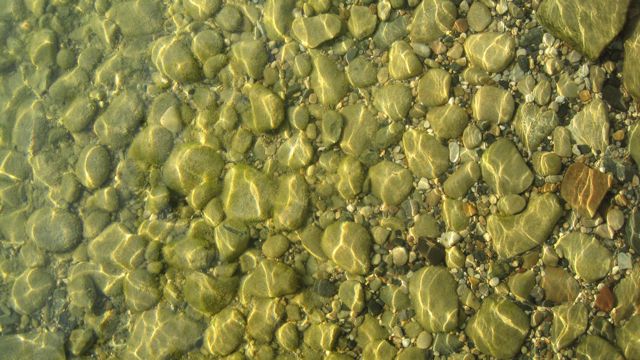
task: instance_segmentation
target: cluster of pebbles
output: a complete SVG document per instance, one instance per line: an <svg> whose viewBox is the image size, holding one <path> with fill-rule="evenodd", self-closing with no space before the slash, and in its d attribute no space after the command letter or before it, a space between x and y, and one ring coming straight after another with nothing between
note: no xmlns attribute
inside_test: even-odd
<svg viewBox="0 0 640 360"><path fill-rule="evenodd" d="M640 110L640 5L632 0L177 0L3 0L0 11L0 358L15 359L380 359L640 359Z"/></svg>

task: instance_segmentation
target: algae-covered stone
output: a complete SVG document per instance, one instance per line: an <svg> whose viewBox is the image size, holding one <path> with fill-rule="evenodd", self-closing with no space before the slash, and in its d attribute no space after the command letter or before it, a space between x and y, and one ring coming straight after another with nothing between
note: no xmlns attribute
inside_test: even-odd
<svg viewBox="0 0 640 360"><path fill-rule="evenodd" d="M337 343L340 332L340 328L338 325L328 322L322 322L315 324L311 324L305 332L303 340L306 345L316 351L330 351L334 349Z"/></svg>
<svg viewBox="0 0 640 360"><path fill-rule="evenodd" d="M515 194L510 194L505 196L504 196L499 199L497 205L498 210L501 215L514 215L519 213L524 210L527 204L526 199L522 196Z"/></svg>
<svg viewBox="0 0 640 360"><path fill-rule="evenodd" d="M558 304L569 302L573 302L577 296L580 290L580 286L577 280L567 271L563 267L545 266L540 285L545 292L545 299L553 303Z"/></svg>
<svg viewBox="0 0 640 360"><path fill-rule="evenodd" d="M397 352L396 348L387 341L382 339L373 341L365 346L362 351L362 360L390 360L395 359Z"/></svg>
<svg viewBox="0 0 640 360"><path fill-rule="evenodd" d="M278 188L273 204L273 218L275 223L278 228L282 228L290 230L294 230L302 226L306 219L310 195L308 185L303 176L296 174L284 175L279 179Z"/></svg>
<svg viewBox="0 0 640 360"><path fill-rule="evenodd" d="M360 313L365 307L365 296L363 287L361 283L356 280L346 280L340 284L338 291L338 297L343 304L355 315Z"/></svg>
<svg viewBox="0 0 640 360"><path fill-rule="evenodd" d="M277 235L269 236L263 243L261 248L264 255L268 258L274 259L279 257L285 254L289 248L290 243L286 236L279 234Z"/></svg>
<svg viewBox="0 0 640 360"><path fill-rule="evenodd" d="M28 220L26 231L29 237L39 248L56 253L66 252L76 247L82 238L82 224L78 216L64 209L60 208L43 207L32 213Z"/></svg>
<svg viewBox="0 0 640 360"><path fill-rule="evenodd" d="M345 221L341 222L336 222L328 226L323 233L321 242L322 250L333 262L344 270L352 274L363 275L367 273L370 267L371 236L365 227L357 223Z"/></svg>
<svg viewBox="0 0 640 360"><path fill-rule="evenodd" d="M52 30L46 29L35 31L32 35L28 45L28 51L29 57L33 65L46 68L55 64L55 59L58 47L58 42L56 34Z"/></svg>
<svg viewBox="0 0 640 360"><path fill-rule="evenodd" d="M529 152L533 152L547 137L559 124L559 119L556 113L551 109L545 109L538 106L534 103L526 103L519 106L515 118L514 122L516 133L522 140L525 146Z"/></svg>
<svg viewBox="0 0 640 360"><path fill-rule="evenodd" d="M540 5L536 13L538 21L553 35L565 41L592 60L596 60L604 49L617 35L623 29L630 0L622 0L614 3L604 0L583 1L577 0L544 0ZM600 15L607 14L607 16Z"/></svg>
<svg viewBox="0 0 640 360"><path fill-rule="evenodd" d="M446 104L449 99L452 79L451 75L446 70L437 68L435 69L430 69L419 79L417 87L417 100L421 103L429 107L438 106Z"/></svg>
<svg viewBox="0 0 640 360"><path fill-rule="evenodd" d="M259 84L254 84L250 85L246 85L242 92L247 92L250 103L250 114L244 115L244 120L251 129L258 133L262 133L273 130L279 127L284 120L285 116L285 111L282 98L277 95L267 88Z"/></svg>
<svg viewBox="0 0 640 360"><path fill-rule="evenodd" d="M640 100L640 70L638 62L632 61L624 61L623 66L623 81L625 87L636 100ZM631 33L624 43L624 59L635 59L640 57L640 22L636 22ZM635 163L640 163L637 159Z"/></svg>
<svg viewBox="0 0 640 360"><path fill-rule="evenodd" d="M516 299L523 302L528 300L531 293L533 289L536 285L536 273L532 270L528 270L521 273L514 273L509 279L508 283L509 289Z"/></svg>
<svg viewBox="0 0 640 360"><path fill-rule="evenodd" d="M622 326L616 329L616 341L618 346L623 352L627 359L632 359L640 353L640 315L635 315L626 323Z"/></svg>
<svg viewBox="0 0 640 360"><path fill-rule="evenodd" d="M295 38L304 46L308 48L315 48L323 43L336 37L340 32L342 28L342 23L339 17L334 14L322 14L312 17L302 17L294 19L291 26L291 35Z"/></svg>
<svg viewBox="0 0 640 360"><path fill-rule="evenodd" d="M297 327L294 322L289 322L285 323L279 327L276 333L276 338L280 346L289 351L295 351L299 346L300 338L299 333Z"/></svg>
<svg viewBox="0 0 640 360"><path fill-rule="evenodd" d="M236 292L239 284L239 279L235 277L215 277L199 272L193 272L186 277L183 289L184 297L187 303L194 308L204 313L211 314L217 314L231 303L236 296Z"/></svg>
<svg viewBox="0 0 640 360"><path fill-rule="evenodd" d="M77 133L86 130L93 120L97 110L96 104L88 98L84 96L80 96L75 99L68 107L60 119L60 121L67 130L73 133Z"/></svg>
<svg viewBox="0 0 640 360"><path fill-rule="evenodd" d="M474 1L471 5L467 14L467 20L469 27L473 30L477 32L481 32L486 29L492 20L491 11L486 5L481 2Z"/></svg>
<svg viewBox="0 0 640 360"><path fill-rule="evenodd" d="M100 143L108 146L114 149L118 149L122 148L130 142L137 128L143 119L144 111L144 103L138 94L131 91L126 91L114 96L111 102L107 108L96 120L93 129Z"/></svg>
<svg viewBox="0 0 640 360"><path fill-rule="evenodd" d="M184 0L183 5L187 14L193 18L193 19L202 21L208 19L217 12L220 8L221 4L221 0Z"/></svg>
<svg viewBox="0 0 640 360"><path fill-rule="evenodd" d="M556 195L552 193L546 193L531 198L527 207L522 213L516 215L506 216L492 215L488 217L487 226L487 231L491 236L494 248L497 254L503 258L507 258L518 255L535 247L543 243L552 232L555 225L562 215L562 208Z"/></svg>
<svg viewBox="0 0 640 360"><path fill-rule="evenodd" d="M575 351L577 358L582 359L601 359L624 360L625 358L618 349L606 340L596 335L585 335L579 343Z"/></svg>
<svg viewBox="0 0 640 360"><path fill-rule="evenodd" d="M399 16L393 20L381 22L378 26L373 38L374 45L381 50L386 50L390 47L392 43L403 38L405 38L408 32L407 29L411 18L407 15Z"/></svg>
<svg viewBox="0 0 640 360"><path fill-rule="evenodd" d="M386 204L396 206L406 199L413 187L413 179L410 171L403 167L390 161L384 160L369 168L369 177L371 180L371 190L372 194L379 198Z"/></svg>
<svg viewBox="0 0 640 360"><path fill-rule="evenodd" d="M225 45L223 36L217 31L208 29L200 32L192 39L191 50L201 63L206 63L206 61L212 57L220 54L224 49Z"/></svg>
<svg viewBox="0 0 640 360"><path fill-rule="evenodd" d="M278 149L276 156L279 162L283 165L295 170L305 167L310 163L314 155L314 150L313 146L307 138L302 132L298 132L284 142Z"/></svg>
<svg viewBox="0 0 640 360"><path fill-rule="evenodd" d="M242 30L243 20L244 20L243 15L239 7L231 4L227 4L222 6L222 7L215 16L214 19L215 23L224 31L229 32L238 32Z"/></svg>
<svg viewBox="0 0 640 360"><path fill-rule="evenodd" d="M469 219L464 210L464 202L461 200L445 197L445 198L442 204L442 215L446 225L448 230L459 231L465 230L469 224Z"/></svg>
<svg viewBox="0 0 640 360"><path fill-rule="evenodd" d="M518 150L512 142L505 138L501 138L492 144L484 153L480 162L483 179L497 195L518 194L526 190L532 184L534 176Z"/></svg>
<svg viewBox="0 0 640 360"><path fill-rule="evenodd" d="M628 217L625 229L625 238L626 242L630 248L634 249L636 252L640 252L640 210L636 208L632 210Z"/></svg>
<svg viewBox="0 0 640 360"><path fill-rule="evenodd" d="M365 179L365 172L362 163L355 158L349 156L345 156L341 160L337 170L338 180L336 184L336 188L341 196L346 200L354 199L362 190L362 186Z"/></svg>
<svg viewBox="0 0 640 360"><path fill-rule="evenodd" d="M346 94L348 90L348 84L346 76L343 70L339 68L336 62L327 56L317 53L312 53L313 69L311 73L310 82L311 88L317 96L320 103L326 106L333 106L340 102Z"/></svg>
<svg viewBox="0 0 640 360"><path fill-rule="evenodd" d="M278 41L283 40L288 33L294 18L293 14L293 10L295 7L295 0L267 0L264 6L264 25L267 35L270 39Z"/></svg>
<svg viewBox="0 0 640 360"><path fill-rule="evenodd" d="M587 145L594 151L604 152L609 143L609 130L610 126L608 116L607 106L605 102L599 99L594 99L572 118L570 125L567 127L570 131L576 143Z"/></svg>
<svg viewBox="0 0 640 360"><path fill-rule="evenodd" d="M427 121L428 121L437 137L447 140L457 138L462 134L468 123L468 116L465 110L458 105L454 104L448 104L441 106L435 107L429 110L426 117Z"/></svg>
<svg viewBox="0 0 640 360"><path fill-rule="evenodd" d="M157 2L150 0L137 0L133 1L127 1L114 4L111 9L107 12L106 17L113 20L125 37L132 37L152 34L157 32L162 29L163 20L161 6Z"/></svg>
<svg viewBox="0 0 640 360"><path fill-rule="evenodd" d="M190 83L200 80L202 76L202 72L197 62L194 58L188 46L180 39L169 36L165 36L157 40L154 44L152 50L151 59L158 70L163 74L172 80L181 83Z"/></svg>
<svg viewBox="0 0 640 360"><path fill-rule="evenodd" d="M401 84L388 84L373 90L373 104L378 110L384 113L393 120L399 121L404 119L407 115L411 106L412 100L411 90L408 86Z"/></svg>
<svg viewBox="0 0 640 360"><path fill-rule="evenodd" d="M232 61L240 66L244 73L254 79L262 79L264 68L266 67L268 60L268 54L262 41L258 40L245 40L234 44L231 48L231 55Z"/></svg>
<svg viewBox="0 0 640 360"><path fill-rule="evenodd" d="M514 99L510 92L495 86L486 85L479 88L472 100L472 109L474 118L481 122L487 122L493 125L503 124L509 122L512 118L515 107Z"/></svg>
<svg viewBox="0 0 640 360"><path fill-rule="evenodd" d="M464 44L464 49L468 59L472 66L476 67L488 72L500 72L507 68L514 60L516 47L515 39L510 35L506 33L488 32L470 35L466 40Z"/></svg>
<svg viewBox="0 0 640 360"><path fill-rule="evenodd" d="M164 257L168 264L179 269L192 270L199 270L203 271L207 269L215 258L215 251L207 240L198 237L190 236L185 236L164 246L162 250Z"/></svg>
<svg viewBox="0 0 640 360"><path fill-rule="evenodd" d="M215 356L225 356L230 354L240 346L244 337L246 322L242 313L238 310L234 308L227 308L213 316L210 324L204 334L204 346L209 353Z"/></svg>
<svg viewBox="0 0 640 360"><path fill-rule="evenodd" d="M152 125L146 127L136 135L129 149L129 154L138 159L150 165L160 165L167 159L173 147L174 141L174 137L172 133L164 127Z"/></svg>
<svg viewBox="0 0 640 360"><path fill-rule="evenodd" d="M556 154L552 152L535 152L532 156L532 161L534 170L538 175L545 176L556 175L560 174L562 167L562 159Z"/></svg>
<svg viewBox="0 0 640 360"><path fill-rule="evenodd" d="M268 343L272 341L274 333L278 324L282 319L286 312L284 301L276 298L256 298L251 300L251 308L247 320L246 332L249 337L255 341L261 343Z"/></svg>
<svg viewBox="0 0 640 360"><path fill-rule="evenodd" d="M273 298L293 294L299 290L301 284L299 276L295 270L286 264L270 259L266 259L261 261L256 267L248 276L246 280L247 291L253 296Z"/></svg>
<svg viewBox="0 0 640 360"><path fill-rule="evenodd" d="M570 304L560 305L553 308L553 320L551 330L551 340L554 348L557 352L568 346L586 331L587 327L589 313L587 307L583 304L579 302L574 304Z"/></svg>
<svg viewBox="0 0 640 360"><path fill-rule="evenodd" d="M63 360L67 359L65 352L65 342L62 334L43 329L42 331L16 334L11 335L7 334L0 337L0 351L5 359L22 359L45 360Z"/></svg>
<svg viewBox="0 0 640 360"><path fill-rule="evenodd" d="M375 114L367 107L360 103L346 106L339 112L344 116L345 124L343 131L343 135L340 143L340 147L345 154L358 158L370 145L370 139L374 136L377 126L376 122L371 120L375 118Z"/></svg>
<svg viewBox="0 0 640 360"><path fill-rule="evenodd" d="M183 313L177 313L171 310L168 305L162 304L155 308L144 312L134 322L123 356L125 360L161 359L166 360L176 356L181 356L194 347L201 338L203 328L195 321L190 319Z"/></svg>
<svg viewBox="0 0 640 360"><path fill-rule="evenodd" d="M414 13L413 19L410 26L410 37L413 42L430 43L450 31L457 16L457 10L456 6L453 2L446 0L423 0L417 8Z"/></svg>
<svg viewBox="0 0 640 360"><path fill-rule="evenodd" d="M11 302L14 309L21 314L28 315L42 308L47 302L48 298L52 291L55 284L55 280L49 271L43 268L34 268L26 270L16 278L11 289Z"/></svg>
<svg viewBox="0 0 640 360"><path fill-rule="evenodd" d="M116 271L130 271L135 269L143 263L147 242L143 237L130 233L128 229L123 225L119 223L113 223L107 227L95 238L89 243L88 250L89 257L97 264L107 267Z"/></svg>
<svg viewBox="0 0 640 360"><path fill-rule="evenodd" d="M139 312L147 310L153 307L157 304L161 297L158 280L154 276L154 275L143 269L139 269L127 274L124 279L123 288L125 299L128 309L135 312Z"/></svg>
<svg viewBox="0 0 640 360"><path fill-rule="evenodd" d="M272 185L270 180L267 175L250 166L239 164L230 168L225 175L222 199L225 213L227 217L250 222L264 220L270 216L272 205L271 192Z"/></svg>
<svg viewBox="0 0 640 360"><path fill-rule="evenodd" d="M521 347L529 330L529 319L525 313L514 303L504 298L494 296L485 298L479 310L468 322L465 331L466 333L482 353L501 359L511 358L520 352Z"/></svg>
<svg viewBox="0 0 640 360"><path fill-rule="evenodd" d="M443 185L443 191L448 196L455 199L459 199L465 196L468 191L479 179L481 175L480 167L476 161L469 161L458 167L446 180Z"/></svg>
<svg viewBox="0 0 640 360"><path fill-rule="evenodd" d="M327 146L333 145L339 141L342 134L344 120L341 114L336 111L328 111L323 114L322 119L320 124L320 128L322 143Z"/></svg>
<svg viewBox="0 0 640 360"><path fill-rule="evenodd" d="M573 271L584 280L588 282L596 281L606 276L612 266L613 258L612 253L593 236L587 234L576 232L572 232L560 238L555 246L557 251L567 259Z"/></svg>
<svg viewBox="0 0 640 360"><path fill-rule="evenodd" d="M209 146L191 143L178 145L174 147L163 167L162 178L167 187L183 195L187 195L193 189L204 182L217 180L221 174L224 164L222 157L219 153Z"/></svg>
<svg viewBox="0 0 640 360"><path fill-rule="evenodd" d="M2 149L0 152L0 179L10 181L25 180L31 176L32 170L25 155L15 150L6 150Z"/></svg>
<svg viewBox="0 0 640 360"><path fill-rule="evenodd" d="M418 75L422 72L422 63L414 52L412 47L405 41L400 40L392 43L389 53L389 75L393 78L399 80L405 80Z"/></svg>
<svg viewBox="0 0 640 360"><path fill-rule="evenodd" d="M224 261L232 261L236 259L247 249L250 238L249 230L246 224L239 220L234 218L225 220L215 228L215 243L220 259Z"/></svg>
<svg viewBox="0 0 640 360"><path fill-rule="evenodd" d="M438 177L448 169L449 165L449 149L443 145L433 136L421 130L416 129L412 129L405 132L402 139L402 143L408 166L412 173L417 177L425 177L431 179Z"/></svg>
<svg viewBox="0 0 640 360"><path fill-rule="evenodd" d="M372 61L362 56L358 56L350 62L346 67L346 74L349 82L352 86L362 88L376 84L377 80L377 67Z"/></svg>
<svg viewBox="0 0 640 360"><path fill-rule="evenodd" d="M430 332L448 332L454 330L458 324L458 297L456 292L457 284L453 277L445 267L429 266L421 269L414 273L409 282L409 288L410 298L416 312L416 319L424 329Z"/></svg>
<svg viewBox="0 0 640 360"><path fill-rule="evenodd" d="M377 16L366 6L355 5L350 7L349 11L350 15L347 24L349 32L357 39L362 39L371 35L375 30L377 23Z"/></svg>

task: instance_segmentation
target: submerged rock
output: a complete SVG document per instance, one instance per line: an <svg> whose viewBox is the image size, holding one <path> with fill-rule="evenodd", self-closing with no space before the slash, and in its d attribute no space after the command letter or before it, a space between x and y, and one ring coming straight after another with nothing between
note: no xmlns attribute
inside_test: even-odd
<svg viewBox="0 0 640 360"><path fill-rule="evenodd" d="M559 253L563 255L568 261L573 271L585 281L590 282L596 281L606 276L612 266L613 256L609 250L604 246L593 236L584 233L572 232L560 238L555 246Z"/></svg>
<svg viewBox="0 0 640 360"><path fill-rule="evenodd" d="M471 35L465 40L464 47L468 59L472 66L479 68L487 72L494 73L500 72L506 69L514 60L516 47L515 39L506 33L486 32Z"/></svg>
<svg viewBox="0 0 640 360"><path fill-rule="evenodd" d="M582 163L574 163L566 170L561 186L560 193L563 199L574 209L581 215L590 218L594 216L599 206L612 184L613 179L611 175L602 173L595 169L593 169Z"/></svg>
<svg viewBox="0 0 640 360"><path fill-rule="evenodd" d="M554 349L558 352L569 345L586 331L588 320L588 309L583 303L576 303L557 306L553 308L553 320L551 330L551 339Z"/></svg>
<svg viewBox="0 0 640 360"><path fill-rule="evenodd" d="M532 184L534 176L518 150L512 142L505 138L501 138L492 144L483 154L480 162L482 173L482 177L487 184L492 188L495 193L499 195L518 194L524 191Z"/></svg>
<svg viewBox="0 0 640 360"><path fill-rule="evenodd" d="M456 292L457 284L453 277L445 267L430 266L421 269L414 273L410 280L409 287L410 297L416 313L417 320L427 332L447 332L452 331L458 326L458 297Z"/></svg>
<svg viewBox="0 0 640 360"><path fill-rule="evenodd" d="M310 17L302 17L294 19L291 26L291 33L301 44L308 48L315 48L323 43L336 37L342 31L342 22L338 16L334 14L322 14Z"/></svg>
<svg viewBox="0 0 640 360"><path fill-rule="evenodd" d="M372 243L370 234L361 224L346 222L336 222L328 226L325 230L322 236L321 243L322 249L326 256L332 260L337 265L346 271L353 274L362 275L366 274L369 270L370 266L370 254Z"/></svg>

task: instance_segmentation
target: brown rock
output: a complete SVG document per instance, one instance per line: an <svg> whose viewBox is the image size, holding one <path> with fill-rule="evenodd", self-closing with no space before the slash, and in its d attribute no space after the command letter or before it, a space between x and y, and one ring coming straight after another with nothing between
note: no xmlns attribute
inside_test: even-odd
<svg viewBox="0 0 640 360"><path fill-rule="evenodd" d="M567 302L573 302L579 293L580 288L578 282L564 269L560 267L545 267L541 282L541 286L545 292L545 299L556 304L561 304Z"/></svg>
<svg viewBox="0 0 640 360"><path fill-rule="evenodd" d="M614 302L614 298L613 294L611 290L608 286L603 286L600 290L595 300L595 307L600 310L609 313L613 308Z"/></svg>
<svg viewBox="0 0 640 360"><path fill-rule="evenodd" d="M601 202L612 184L612 178L610 174L604 174L581 163L575 163L568 168L564 176L560 190L561 196L575 210L581 215L587 217L592 218L595 214Z"/></svg>

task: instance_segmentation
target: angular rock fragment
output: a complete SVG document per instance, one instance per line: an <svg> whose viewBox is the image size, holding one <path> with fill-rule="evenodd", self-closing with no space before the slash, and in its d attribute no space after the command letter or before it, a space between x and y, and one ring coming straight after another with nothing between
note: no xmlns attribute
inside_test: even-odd
<svg viewBox="0 0 640 360"><path fill-rule="evenodd" d="M248 95L250 103L250 112L242 117L250 128L257 133L264 133L276 129L284 121L285 115L283 100L269 89L259 84L254 84L250 85L246 85L243 91Z"/></svg>
<svg viewBox="0 0 640 360"><path fill-rule="evenodd" d="M583 304L578 302L574 304L569 304L557 306L553 308L553 320L551 330L551 339L553 346L556 351L559 351L569 345L587 330L587 326L589 313L587 307Z"/></svg>
<svg viewBox="0 0 640 360"><path fill-rule="evenodd" d="M592 218L595 214L601 202L612 185L612 176L609 174L604 174L581 163L574 163L565 172L560 191L561 197L575 210L581 215L587 217Z"/></svg>
<svg viewBox="0 0 640 360"><path fill-rule="evenodd" d="M239 164L230 168L225 175L222 195L222 199L225 213L228 217L250 222L265 220L270 216L272 207L272 195L271 190L273 186L270 179L264 174L251 166Z"/></svg>
<svg viewBox="0 0 640 360"><path fill-rule="evenodd" d="M338 67L335 61L324 55L317 53L312 53L313 69L311 73L310 83L312 89L317 96L321 104L328 106L333 106L339 103L346 94L348 90L348 84L346 76L343 70Z"/></svg>

